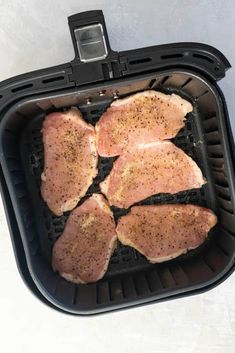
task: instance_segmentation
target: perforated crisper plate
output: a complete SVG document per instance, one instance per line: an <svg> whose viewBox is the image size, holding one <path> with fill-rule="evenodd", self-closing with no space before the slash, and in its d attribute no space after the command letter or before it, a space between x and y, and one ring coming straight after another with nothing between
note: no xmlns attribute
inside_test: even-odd
<svg viewBox="0 0 235 353"><path fill-rule="evenodd" d="M41 113L30 120L23 132L21 140L21 157L24 162L24 170L37 217L37 224L40 241L49 262L51 261L51 250L53 244L63 231L69 212L60 217L54 215L43 201L40 194L41 174L43 170L43 149L41 129L45 114ZM197 162L205 177L207 177L204 166L206 162L200 147L202 143L202 136L200 136L199 120L196 106L195 104L193 113L188 114L185 126L172 141L182 149ZM145 268L152 266L141 254L128 246L124 246L119 243L111 259L109 267L106 276ZM201 189L182 192L176 195L162 194L153 196L137 204L193 203L203 206L207 206L210 199L206 185ZM103 104L97 102L97 105L84 104L78 107L81 111L85 120L94 126L102 114L111 103L106 101ZM99 158L98 171L98 175L88 190L85 198L96 192L100 192L99 188L99 184L109 173L115 158ZM122 215L129 211L112 207L114 215L116 221ZM173 91L178 94L185 96L182 90L171 89L166 87L162 91L169 93ZM186 257L194 254L196 250L182 256ZM84 201L83 197L79 204Z"/></svg>

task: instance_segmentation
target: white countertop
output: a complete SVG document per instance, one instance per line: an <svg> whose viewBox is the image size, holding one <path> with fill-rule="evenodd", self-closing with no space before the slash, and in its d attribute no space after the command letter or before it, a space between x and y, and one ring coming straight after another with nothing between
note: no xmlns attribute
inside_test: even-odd
<svg viewBox="0 0 235 353"><path fill-rule="evenodd" d="M93 352L128 353L157 352L194 353L198 352L235 353L235 273L218 287L204 294L104 315L89 318L73 317L58 313L39 302L25 286L17 270L3 208L0 202L0 271L1 279L0 302L0 351L21 353L77 351L83 353ZM31 0L12 1L0 0L0 80L22 73L70 61L74 55L67 23L67 16L82 11L94 9L103 9L112 48L116 50L124 50L158 44L181 41L197 41L213 45L222 51L233 65L235 64L235 4L234 0L220 1L201 1L143 0L139 1L129 0L88 0L84 1L74 0L47 1ZM226 98L234 133L235 133L235 97L234 69L228 71L226 77L220 84Z"/></svg>

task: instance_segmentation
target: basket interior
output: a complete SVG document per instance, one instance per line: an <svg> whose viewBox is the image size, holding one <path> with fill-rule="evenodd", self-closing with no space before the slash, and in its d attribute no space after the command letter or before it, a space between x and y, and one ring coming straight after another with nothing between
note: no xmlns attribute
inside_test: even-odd
<svg viewBox="0 0 235 353"><path fill-rule="evenodd" d="M37 286L48 299L65 310L76 313L93 313L159 299L205 286L219 278L234 259L234 231L235 227L233 174L223 121L223 115L218 94L207 82L191 73L168 70L159 74L154 74L139 78L120 81L110 84L66 92L60 92L49 96L44 94L39 97L26 99L12 108L4 117L1 131L2 143L1 147L3 154L2 161L4 173L16 212L29 267ZM123 96L149 88L168 93L176 93L191 101L194 107L193 113L188 114L185 126L172 141L181 148L197 162L208 182L202 189L185 191L175 195L163 194L150 197L139 204L188 203L192 203L211 208L218 215L219 223L210 233L207 241L199 248L174 260L159 264L150 264L141 254L129 247L119 244L112 257L105 277L95 284L83 285L76 285L66 281L53 272L50 263L52 245L63 231L69 212L59 218L53 215L40 196L40 178L43 167L43 148L41 132L42 123L47 113L57 110L65 110L72 106L78 106L86 121L94 125L116 95ZM99 184L111 170L114 158L99 158L99 175L89 189L86 197L94 192L99 192ZM112 208L116 220L127 211L122 209Z"/></svg>

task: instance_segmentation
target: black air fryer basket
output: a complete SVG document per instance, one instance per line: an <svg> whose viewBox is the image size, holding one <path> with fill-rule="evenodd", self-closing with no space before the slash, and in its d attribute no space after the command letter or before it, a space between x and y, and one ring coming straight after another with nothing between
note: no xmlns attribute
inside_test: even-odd
<svg viewBox="0 0 235 353"><path fill-rule="evenodd" d="M91 11L69 17L69 24L75 51L75 59L69 63L19 76L0 83L0 136L1 190L18 267L24 280L37 297L49 305L62 311L77 314L93 314L198 293L211 288L221 282L234 270L235 250L235 234L234 145L224 98L216 82L222 78L230 65L224 56L213 47L196 43L183 43L164 45L123 52L114 52L110 48L102 11ZM218 224L210 233L207 241L197 249L174 260L159 264L152 265L141 255L131 248L119 244L111 259L108 271L103 279L94 284L78 285L67 282L51 269L51 250L54 242L62 233L68 214L58 218L50 212L40 195L40 177L43 167L43 149L41 133L42 121L49 112L66 109L72 106L78 106L86 120L94 125L113 99L147 89L154 89L167 93L175 92L193 103L194 110L187 118L186 124L173 141L197 162L208 182L202 189L183 192L176 195L157 195L148 199L143 202L148 204L175 203L193 203L211 208L218 217ZM99 174L88 193L98 192L98 184L109 172L112 166L113 159L99 158ZM122 214L122 210L114 209L116 219Z"/></svg>

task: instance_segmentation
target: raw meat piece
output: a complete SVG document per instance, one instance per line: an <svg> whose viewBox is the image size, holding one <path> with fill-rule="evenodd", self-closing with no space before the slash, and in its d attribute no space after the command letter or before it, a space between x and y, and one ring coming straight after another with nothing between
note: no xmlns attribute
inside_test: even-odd
<svg viewBox="0 0 235 353"><path fill-rule="evenodd" d="M48 206L55 215L61 215L65 212L74 208L78 202L85 194L97 173L97 168L98 158L96 146L96 136L94 128L83 120L80 112L75 107L67 112L58 112L50 114L45 118L42 129L44 149L44 170L41 177L42 181L41 186L41 194Z"/></svg>
<svg viewBox="0 0 235 353"><path fill-rule="evenodd" d="M169 141L158 141L153 143L145 144L138 146L130 152L122 155L116 160L110 173L100 185L101 192L106 195L110 204L120 208L127 208L135 203L145 199L155 194L162 193L169 193L173 194L185 190L195 188L200 188L205 182L200 169L194 161L186 154Z"/></svg>
<svg viewBox="0 0 235 353"><path fill-rule="evenodd" d="M98 152L100 156L109 157L120 155L124 152L131 149L135 145L141 143L149 143L158 140L164 140L173 138L184 125L185 115L193 110L192 106L189 102L174 94L168 95L152 90L134 94L127 98L116 100L111 105L101 117L96 126L98 146Z"/></svg>
<svg viewBox="0 0 235 353"><path fill-rule="evenodd" d="M185 253L189 250L197 247L202 244L207 237L209 231L217 222L217 218L211 210L194 205L167 204L169 205L151 206L134 206L129 214L120 218L118 222L117 229L118 238L122 244L132 246L146 257L150 262L154 263L166 261Z"/></svg>
<svg viewBox="0 0 235 353"><path fill-rule="evenodd" d="M61 276L70 281L76 283L88 283L97 281L103 277L108 267L109 260L116 245L117 236L115 229L115 224L112 213L103 196L99 194L94 194L89 198L83 204L72 211L68 219L63 233L56 242L53 248L52 263L53 269L59 272Z"/></svg>

